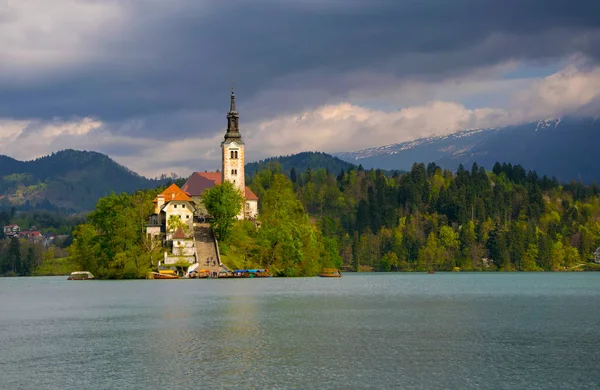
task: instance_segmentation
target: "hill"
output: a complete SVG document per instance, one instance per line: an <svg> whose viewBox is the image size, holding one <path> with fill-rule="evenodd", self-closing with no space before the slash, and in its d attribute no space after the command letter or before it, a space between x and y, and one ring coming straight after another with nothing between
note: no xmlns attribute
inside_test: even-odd
<svg viewBox="0 0 600 390"><path fill-rule="evenodd" d="M59 209L71 212L83 211L92 209L98 199L111 193L132 192L140 189L156 187L165 181L154 180L143 177L123 166L101 153L86 151L64 150L48 156L29 161L19 161L6 156L0 156L0 207L15 207L25 210L32 207L36 207L44 209Z"/></svg>
<svg viewBox="0 0 600 390"><path fill-rule="evenodd" d="M460 163L469 168L474 162L490 170L497 161L527 166L541 174L553 176L562 181L581 180L585 182L600 181L600 159L596 158L596 146L600 140L600 121L595 118L559 118L500 128L481 129L465 131L445 136L420 139L413 141L339 154L336 157L355 164L362 164L365 168L398 169L407 170L416 162L434 162L444 168L455 170Z"/></svg>
<svg viewBox="0 0 600 390"><path fill-rule="evenodd" d="M250 177L260 170L266 168L269 163L278 162L281 166L282 172L288 176L293 167L298 172L304 172L308 167L312 170L323 168L330 172L338 174L342 169L346 171L352 168L357 168L354 164L344 161L337 157L321 152L301 152L301 153L285 156L274 157L259 161L246 164L245 169L246 175Z"/></svg>

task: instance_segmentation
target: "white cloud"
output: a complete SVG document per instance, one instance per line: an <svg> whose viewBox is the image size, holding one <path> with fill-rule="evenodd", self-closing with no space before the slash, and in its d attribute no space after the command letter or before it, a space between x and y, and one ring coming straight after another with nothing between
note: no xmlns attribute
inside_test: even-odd
<svg viewBox="0 0 600 390"><path fill-rule="evenodd" d="M257 120L250 123L243 121L245 116L242 109L242 130L247 147L248 160L312 150L335 152L354 150L411 140L421 137L447 134L470 128L493 127L581 112L591 114L600 112L600 67L569 66L562 70L543 79L500 80L497 75L488 79L478 75L474 80L446 80L437 84L419 84L414 82L398 92L393 88L385 89L378 96L391 96L403 101L403 94L417 94L420 90L425 92L420 102L395 110L376 109L349 102L330 104L292 114ZM153 177L163 173L175 172L185 176L196 170L214 170L220 166L220 146L225 126L224 113L181 111L176 116L158 114L153 116L110 124L94 118L56 119L49 121L0 120L0 153L20 159L30 159L66 148L93 150L109 154L120 163L144 175ZM471 108L450 99L452 95L452 84L460 98L489 93L501 91L511 98L506 106L486 106ZM368 99L378 92L356 90L352 96ZM209 136L196 136L189 129L210 127L196 134L209 134ZM154 136L156 129L163 129L160 139ZM150 127L154 128L153 132L144 132ZM245 102L251 106L256 102Z"/></svg>
<svg viewBox="0 0 600 390"><path fill-rule="evenodd" d="M348 103L321 106L316 109L261 121L250 126L249 144L259 146L265 155L280 155L309 150L336 152L360 149L407 141L422 137L444 135L467 129L504 126L551 117L582 113L588 115L600 113L600 106L589 105L600 100L600 67L588 69L571 65L556 73L541 79L499 80L469 80L457 84L455 89L460 97L467 97L470 90L472 94L499 92L509 92L509 103L507 107L496 107L468 108L457 102L435 100L394 111L371 109ZM435 85L426 84L419 87L417 83L411 83L402 93L424 90L424 95L435 94ZM447 80L437 85L439 94L450 97L452 80ZM396 99L407 99L398 93Z"/></svg>
<svg viewBox="0 0 600 390"><path fill-rule="evenodd" d="M561 116L576 113L588 115L598 115L600 111L600 106L590 107L589 104L600 98L600 66L588 69L583 69L570 65L564 69L543 79L532 82L529 88L518 92L515 97L511 108L519 118L533 120L553 116Z"/></svg>

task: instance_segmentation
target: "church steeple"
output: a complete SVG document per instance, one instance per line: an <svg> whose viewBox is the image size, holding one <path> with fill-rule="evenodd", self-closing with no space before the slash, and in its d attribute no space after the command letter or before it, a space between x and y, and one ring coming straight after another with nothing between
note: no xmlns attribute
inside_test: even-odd
<svg viewBox="0 0 600 390"><path fill-rule="evenodd" d="M221 144L222 152L222 181L228 181L232 183L245 198L246 196L245 177L244 166L245 162L244 151L245 146L239 130L239 115L236 109L234 89L232 85L230 100L230 109L227 115L228 124L224 139ZM241 219L245 217L246 202L244 202L241 214L237 217Z"/></svg>
<svg viewBox="0 0 600 390"><path fill-rule="evenodd" d="M239 128L239 115L236 109L234 88L232 84L230 99L230 109L227 115L228 124L225 136L224 142L233 141L240 143L242 142L240 133Z"/></svg>

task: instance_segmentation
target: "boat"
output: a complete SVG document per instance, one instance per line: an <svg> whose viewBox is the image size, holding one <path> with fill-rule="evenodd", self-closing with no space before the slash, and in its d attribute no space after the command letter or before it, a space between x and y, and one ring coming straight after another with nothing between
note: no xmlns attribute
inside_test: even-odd
<svg viewBox="0 0 600 390"><path fill-rule="evenodd" d="M333 277L338 278L342 277L342 276L339 270L334 268L324 268L322 272L317 275L320 277Z"/></svg>
<svg viewBox="0 0 600 390"><path fill-rule="evenodd" d="M268 269L246 269L242 270L237 270L233 271L233 277L236 278L268 278L272 277L272 275L269 271Z"/></svg>
<svg viewBox="0 0 600 390"><path fill-rule="evenodd" d="M198 273L197 278L209 278L211 274L211 271L206 269L202 269L204 270L199 270Z"/></svg>
<svg viewBox="0 0 600 390"><path fill-rule="evenodd" d="M432 270L429 270L428 273L429 274L433 274L436 273Z"/></svg>
<svg viewBox="0 0 600 390"><path fill-rule="evenodd" d="M220 270L217 276L217 278L233 278L234 276L233 272L225 270Z"/></svg>
<svg viewBox="0 0 600 390"><path fill-rule="evenodd" d="M256 278L271 278L272 276L268 269L259 269L257 270L252 270L250 271L255 271L254 274Z"/></svg>
<svg viewBox="0 0 600 390"><path fill-rule="evenodd" d="M67 280L89 280L94 279L94 275L87 271L76 271L71 273Z"/></svg>
<svg viewBox="0 0 600 390"><path fill-rule="evenodd" d="M149 279L179 279L179 276L175 274L159 272L152 272L148 275Z"/></svg>

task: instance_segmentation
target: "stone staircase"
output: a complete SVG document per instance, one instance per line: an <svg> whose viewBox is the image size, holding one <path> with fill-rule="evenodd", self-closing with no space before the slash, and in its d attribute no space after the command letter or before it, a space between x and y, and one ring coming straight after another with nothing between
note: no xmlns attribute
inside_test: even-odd
<svg viewBox="0 0 600 390"><path fill-rule="evenodd" d="M211 228L208 223L196 223L194 227L194 235L196 248L196 252L199 265L198 270L206 269L212 272L218 272L222 270L228 270L225 266L219 263L219 257L216 250L215 239ZM208 257L212 259L208 265L207 263ZM215 263L213 266L213 259Z"/></svg>

